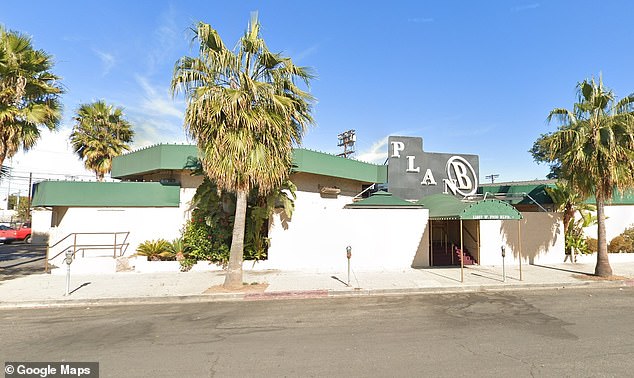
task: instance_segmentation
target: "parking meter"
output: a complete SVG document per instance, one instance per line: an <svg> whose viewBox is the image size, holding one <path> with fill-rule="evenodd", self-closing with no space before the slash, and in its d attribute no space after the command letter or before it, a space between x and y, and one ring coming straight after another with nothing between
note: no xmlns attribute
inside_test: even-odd
<svg viewBox="0 0 634 378"><path fill-rule="evenodd" d="M73 254L72 250L67 250L65 253L65 258L64 262L69 265L72 263L73 259Z"/></svg>
<svg viewBox="0 0 634 378"><path fill-rule="evenodd" d="M64 261L67 265L66 285L66 289L65 296L68 296L70 293L70 268L71 264L73 261L73 255L74 255L73 251L69 249L65 253L65 257Z"/></svg>
<svg viewBox="0 0 634 378"><path fill-rule="evenodd" d="M346 249L346 255L348 263L348 276L347 285L349 288L350 284L350 268L351 250L352 250L351 246L347 246Z"/></svg>
<svg viewBox="0 0 634 378"><path fill-rule="evenodd" d="M503 274L503 282L507 281L506 280L505 269L505 254L506 256L505 250L505 246L502 246L501 249L502 260Z"/></svg>

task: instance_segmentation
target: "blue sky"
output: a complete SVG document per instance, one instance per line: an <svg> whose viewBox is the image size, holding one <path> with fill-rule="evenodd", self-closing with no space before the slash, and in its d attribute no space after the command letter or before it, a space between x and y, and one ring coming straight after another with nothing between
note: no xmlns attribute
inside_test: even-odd
<svg viewBox="0 0 634 378"><path fill-rule="evenodd" d="M16 169L79 174L82 165L69 152L67 138L72 126L71 116L80 104L100 99L122 107L137 132L135 148L159 142L187 142L182 126L183 98L171 99L169 85L175 61L182 56L196 54L189 28L197 21L207 22L217 29L227 45L233 46L246 27L250 12L258 10L263 35L271 51L282 51L301 65L312 67L318 76L310 90L318 100L314 114L317 123L305 137L303 147L337 153L337 133L356 128L358 159L382 163L387 155L386 139L388 135L422 136L425 151L479 154L481 176L499 174L498 182L544 178L548 167L536 165L528 151L539 134L554 130L556 125L547 125L546 116L553 107L571 107L575 99L575 83L602 73L605 82L620 98L634 91L631 17L634 13L634 1L391 1L87 1L2 1L0 21L5 27L31 35L35 46L55 56L54 72L63 78L65 118L58 134L45 134L35 151L15 157Z"/></svg>

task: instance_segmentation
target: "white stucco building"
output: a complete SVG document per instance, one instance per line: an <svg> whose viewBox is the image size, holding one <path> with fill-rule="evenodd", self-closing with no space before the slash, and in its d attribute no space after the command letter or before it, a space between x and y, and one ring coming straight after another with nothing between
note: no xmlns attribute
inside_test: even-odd
<svg viewBox="0 0 634 378"><path fill-rule="evenodd" d="M260 269L319 271L341 270L346 263L346 247L351 246L356 270L396 270L460 264L462 254L464 264L500 265L502 247L506 253L505 264L562 262L564 258L564 239L561 218L542 195L544 184L533 183L524 188L528 195L505 198L500 196L501 188L495 188L496 196L483 200L483 188L478 195L477 155L424 153L416 138L391 137L388 165L376 165L304 149L294 150L294 166L291 180L297 187L295 210L290 220L274 215L270 222L268 260L257 264ZM52 264L59 265L64 251L70 249L78 251L76 259L100 259L99 264L112 264L115 257L132 255L139 244L147 240L178 238L190 214L190 201L203 178L192 175L198 152L196 146L160 144L114 158L112 177L122 181L109 183L48 181L35 185L33 223L34 242L47 243ZM392 194L382 193L366 198L368 193L375 191L378 184ZM634 221L634 217L620 213L613 218L622 222ZM420 188L410 192L412 184ZM100 248L82 248L90 244Z"/></svg>

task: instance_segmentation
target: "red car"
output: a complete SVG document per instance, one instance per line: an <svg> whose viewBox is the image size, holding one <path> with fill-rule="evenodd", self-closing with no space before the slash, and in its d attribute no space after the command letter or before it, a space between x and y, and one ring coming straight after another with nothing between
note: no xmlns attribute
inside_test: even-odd
<svg viewBox="0 0 634 378"><path fill-rule="evenodd" d="M0 242L7 244L9 244L14 241L23 241L26 243L31 243L31 228L30 223L26 223L17 229L9 227L5 225L0 225Z"/></svg>

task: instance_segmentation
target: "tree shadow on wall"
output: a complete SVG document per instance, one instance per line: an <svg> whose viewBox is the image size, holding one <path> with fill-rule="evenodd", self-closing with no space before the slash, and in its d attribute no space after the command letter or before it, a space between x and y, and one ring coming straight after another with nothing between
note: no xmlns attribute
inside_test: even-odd
<svg viewBox="0 0 634 378"><path fill-rule="evenodd" d="M415 269L420 268L426 268L430 266L429 255L430 251L429 246L429 221L425 226L417 247L413 260L410 266Z"/></svg>
<svg viewBox="0 0 634 378"><path fill-rule="evenodd" d="M505 237L507 245L511 247L514 258L518 258L520 250L518 222L521 224L521 252L523 260L528 260L529 264L534 264L535 260L540 254L553 253L557 251L551 251L552 247L556 245L560 237L563 238L563 227L561 221L561 215L557 213L537 213L541 216L526 216L529 214L524 213L525 217L518 221L507 221L503 221L500 228L501 234Z"/></svg>

